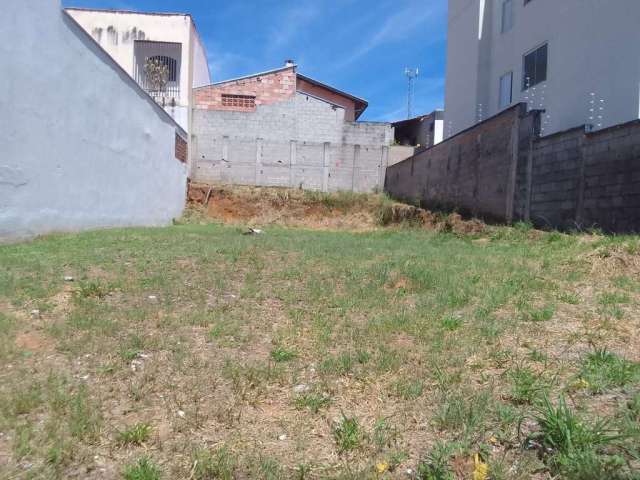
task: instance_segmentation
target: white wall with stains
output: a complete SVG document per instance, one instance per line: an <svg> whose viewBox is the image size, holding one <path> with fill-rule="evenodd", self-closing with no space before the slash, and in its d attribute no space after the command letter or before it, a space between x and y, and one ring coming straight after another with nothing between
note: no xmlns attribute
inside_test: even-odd
<svg viewBox="0 0 640 480"><path fill-rule="evenodd" d="M135 40L174 43L181 45L179 59L180 70L179 80L180 94L176 106L166 106L167 110L185 130L190 131L188 110L190 103L192 88L199 86L210 84L211 80L205 49L191 16L186 14L139 13L126 11L83 9L70 8L66 10L131 76L135 76Z"/></svg>
<svg viewBox="0 0 640 480"><path fill-rule="evenodd" d="M175 134L186 134L86 33L75 21L61 10L59 0L5 0L0 18L0 62L3 66L0 84L0 240L18 239L55 231L73 231L100 227L166 225L181 214L185 203L186 167L175 158Z"/></svg>

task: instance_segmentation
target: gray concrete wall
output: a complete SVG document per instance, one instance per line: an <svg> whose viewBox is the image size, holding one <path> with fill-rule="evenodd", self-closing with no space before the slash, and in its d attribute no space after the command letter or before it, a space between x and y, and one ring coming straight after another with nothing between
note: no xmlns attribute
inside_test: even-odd
<svg viewBox="0 0 640 480"><path fill-rule="evenodd" d="M134 225L164 225L180 215L184 207L186 180L185 166L175 159L175 135L177 126L170 117L137 87L135 83L72 19L62 12L58 0L6 0L0 20L0 92L0 238L4 240L27 237L47 232Z"/></svg>
<svg viewBox="0 0 640 480"><path fill-rule="evenodd" d="M640 120L592 133L585 134L583 127L539 139L534 143L533 154L530 208L530 218L536 225L563 228L598 228L612 232L640 232Z"/></svg>
<svg viewBox="0 0 640 480"><path fill-rule="evenodd" d="M473 215L499 219L511 219L515 216L514 192L517 170L519 166L519 145L533 129L534 115L526 113L523 105L518 105L486 121L408 159L388 168L385 189L391 196L431 208L456 209Z"/></svg>
<svg viewBox="0 0 640 480"><path fill-rule="evenodd" d="M526 112L526 105L520 104L436 146L388 168L385 189L392 196L434 208L451 208L475 215L510 222L514 220L532 221L538 227L565 229L583 229L598 228L608 232L625 233L640 232L640 120L586 134L584 126L540 138L541 111Z"/></svg>
<svg viewBox="0 0 640 480"><path fill-rule="evenodd" d="M256 112L236 112L198 109L194 110L193 126L195 137L192 150L194 168L193 179L198 182L291 187L326 191L349 190L364 192L382 188L393 132L390 125L364 122L345 122L345 110L308 95L297 93L291 100L257 107Z"/></svg>

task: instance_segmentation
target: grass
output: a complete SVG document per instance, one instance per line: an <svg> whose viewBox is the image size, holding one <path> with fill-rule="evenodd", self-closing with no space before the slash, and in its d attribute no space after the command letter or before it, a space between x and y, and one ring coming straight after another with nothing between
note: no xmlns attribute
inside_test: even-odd
<svg viewBox="0 0 640 480"><path fill-rule="evenodd" d="M582 363L582 369L579 377L584 381L592 393L602 393L612 389L626 386L635 383L640 382L640 364L632 362L620 357L605 349L597 349L586 356Z"/></svg>
<svg viewBox="0 0 640 480"><path fill-rule="evenodd" d="M139 459L136 463L126 467L123 472L123 480L161 480L161 470L152 460L146 457L144 457Z"/></svg>
<svg viewBox="0 0 640 480"><path fill-rule="evenodd" d="M129 479L180 478L397 478L410 469L417 478L448 479L455 475L472 477L474 455L479 452L500 479L551 477L589 478L587 469L612 479L638 471L638 359L637 315L639 300L636 237L593 237L535 232L530 226L494 227L480 234L441 233L403 226L366 232L318 231L267 226L263 235L245 236L239 227L216 224L185 224L157 229L106 230L73 235L54 235L17 245L0 245L0 434L0 478L64 478L103 468ZM328 209L349 209L366 197L318 198ZM527 436L550 451L522 449L523 438ZM548 401L565 395L572 396L565 403Z"/></svg>
<svg viewBox="0 0 640 480"><path fill-rule="evenodd" d="M356 418L350 418L343 415L341 419L335 426L333 432L334 439L339 452L342 453L348 452L357 448L362 444L362 433L361 428Z"/></svg>
<svg viewBox="0 0 640 480"><path fill-rule="evenodd" d="M152 427L148 424L144 423L138 423L125 430L118 433L118 440L121 444L126 445L141 445L147 441L152 431Z"/></svg>

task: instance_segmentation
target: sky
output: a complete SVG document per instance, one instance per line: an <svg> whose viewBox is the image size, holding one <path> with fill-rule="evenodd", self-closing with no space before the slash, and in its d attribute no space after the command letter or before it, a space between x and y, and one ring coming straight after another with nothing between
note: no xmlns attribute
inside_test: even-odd
<svg viewBox="0 0 640 480"><path fill-rule="evenodd" d="M284 66L285 59L294 59L300 73L367 100L370 106L361 119L371 121L393 121L407 118L407 80L404 74L405 68L419 68L420 74L415 83L414 115L428 113L437 108L443 108L446 48L447 0L63 0L63 6L122 9L144 11L191 13L206 47L212 77L215 82Z"/></svg>

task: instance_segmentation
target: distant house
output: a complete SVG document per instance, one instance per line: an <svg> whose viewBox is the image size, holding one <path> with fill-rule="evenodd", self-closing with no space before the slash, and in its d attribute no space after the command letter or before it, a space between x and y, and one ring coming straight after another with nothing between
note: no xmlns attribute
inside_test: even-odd
<svg viewBox="0 0 640 480"><path fill-rule="evenodd" d="M112 56L115 61L166 110L187 132L191 132L190 119L190 111L193 88L212 83L205 48L190 14L174 13L154 13L111 10L68 8L67 12ZM161 86L149 76L149 63L161 64L166 70L166 80Z"/></svg>
<svg viewBox="0 0 640 480"><path fill-rule="evenodd" d="M192 178L197 181L230 183L252 185L285 186L326 191L337 190L372 191L383 187L390 145L393 139L392 126L387 123L361 122L357 121L368 106L367 101L329 85L298 73L296 65L289 60L283 67L194 89L194 102L192 163L194 167Z"/></svg>
<svg viewBox="0 0 640 480"><path fill-rule="evenodd" d="M429 114L418 116L410 119L398 121L392 124L395 130L394 135L396 145L429 148L439 143L443 140L443 126L444 112L441 110L437 110Z"/></svg>
<svg viewBox="0 0 640 480"><path fill-rule="evenodd" d="M640 0L449 0L448 41L445 112L445 136L449 137L519 102L526 102L530 109L545 109L540 130L544 135L587 124L595 130L636 119L640 117L640 30L637 23L640 18Z"/></svg>
<svg viewBox="0 0 640 480"><path fill-rule="evenodd" d="M3 14L0 18L0 61L2 65L0 107L0 240L12 240L55 231L70 231L101 227L165 225L181 215L185 202L187 146L187 133L84 30L76 21L61 9L59 1L26 2L21 0L10 0L3 4Z"/></svg>

